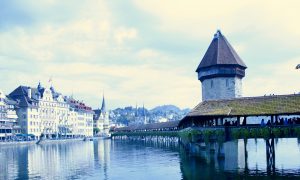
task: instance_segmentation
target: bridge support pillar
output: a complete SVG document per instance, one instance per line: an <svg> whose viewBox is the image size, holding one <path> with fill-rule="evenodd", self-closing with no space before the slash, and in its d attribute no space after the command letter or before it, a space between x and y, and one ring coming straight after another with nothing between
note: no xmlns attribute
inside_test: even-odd
<svg viewBox="0 0 300 180"><path fill-rule="evenodd" d="M245 170L247 173L248 169L248 157L247 144L248 140L246 139L244 139L244 152L245 160L244 158L245 162Z"/></svg>
<svg viewBox="0 0 300 180"><path fill-rule="evenodd" d="M271 125L275 124L274 123L274 117L275 116L271 115Z"/></svg>
<svg viewBox="0 0 300 180"><path fill-rule="evenodd" d="M237 126L240 126L240 116L238 116L237 119Z"/></svg>
<svg viewBox="0 0 300 180"><path fill-rule="evenodd" d="M218 149L217 158L220 159L224 159L225 157L224 147L223 143L218 143Z"/></svg>
<svg viewBox="0 0 300 180"><path fill-rule="evenodd" d="M217 124L218 126L222 126L221 119L219 118L217 118Z"/></svg>
<svg viewBox="0 0 300 180"><path fill-rule="evenodd" d="M269 138L271 139L266 139L266 155L267 167L267 171L268 173L275 172L275 153L274 138Z"/></svg>

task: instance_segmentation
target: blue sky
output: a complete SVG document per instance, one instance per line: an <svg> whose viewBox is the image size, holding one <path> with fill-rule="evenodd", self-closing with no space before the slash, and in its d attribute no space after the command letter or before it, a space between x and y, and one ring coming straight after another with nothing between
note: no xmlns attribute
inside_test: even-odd
<svg viewBox="0 0 300 180"><path fill-rule="evenodd" d="M209 45L216 30L220 29L244 61L248 67L243 83L243 96L255 96L267 94L290 94L300 91L300 71L295 70L295 66L300 63L300 26L299 22L300 14L300 5L299 1L244 1L190 1L168 0L163 1L153 0L108 1L92 0L87 1L71 0L46 0L42 1L26 0L22 1L6 0L0 2L0 80L1 84L0 89L6 93L10 92L19 85L37 86L39 80L46 87L48 79L52 76L54 88L66 95L74 94L76 98L80 99L95 108L101 106L102 92L105 92L108 107L112 108L145 103L146 108L151 108L157 105L168 104L173 104L183 108L192 108L201 100L201 88L195 71Z"/></svg>

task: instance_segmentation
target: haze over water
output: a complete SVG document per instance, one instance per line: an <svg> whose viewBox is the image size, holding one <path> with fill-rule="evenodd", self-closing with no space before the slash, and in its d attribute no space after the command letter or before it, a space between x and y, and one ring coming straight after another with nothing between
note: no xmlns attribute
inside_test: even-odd
<svg viewBox="0 0 300 180"><path fill-rule="evenodd" d="M243 176L264 176L268 174L266 170L265 144L264 140L248 140L247 150L248 150L248 170L245 170L245 163L241 162L242 157L227 159L231 157L219 160L212 154L206 151L197 155L188 154L182 147L175 143L137 142L112 140L100 140L98 141L65 143L61 144L35 145L11 146L0 146L0 179L182 179L221 178ZM270 178L280 178L292 175L300 175L300 157L300 149L298 141L295 137L294 139L280 139L276 141L275 149L276 155L275 165L276 170ZM242 144L242 140L232 142L232 148L238 147ZM234 153L238 152L242 148L238 148Z"/></svg>

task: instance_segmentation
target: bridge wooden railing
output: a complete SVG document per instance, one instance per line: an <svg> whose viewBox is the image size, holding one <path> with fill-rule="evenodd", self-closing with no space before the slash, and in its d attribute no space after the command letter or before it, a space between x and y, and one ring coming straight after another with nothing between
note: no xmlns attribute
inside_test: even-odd
<svg viewBox="0 0 300 180"><path fill-rule="evenodd" d="M194 126L180 130L171 129L173 130L140 130L128 131L112 132L112 136L142 136L140 137L149 136L159 136L180 137L185 140L193 142L198 142L221 141L225 141L237 139L263 138L265 139L272 138L283 138L300 137L300 124L293 124L291 125L277 125L263 126L257 125L235 126L220 126L202 127L198 127Z"/></svg>

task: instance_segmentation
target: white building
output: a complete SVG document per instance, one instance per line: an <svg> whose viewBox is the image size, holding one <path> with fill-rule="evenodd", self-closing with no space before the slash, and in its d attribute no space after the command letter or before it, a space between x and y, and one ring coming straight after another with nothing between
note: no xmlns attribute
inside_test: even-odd
<svg viewBox="0 0 300 180"><path fill-rule="evenodd" d="M0 92L0 140L9 139L19 133L20 129L20 128L17 124L17 115L15 109L16 104L17 106L17 102L10 99L1 91Z"/></svg>
<svg viewBox="0 0 300 180"><path fill-rule="evenodd" d="M81 106L76 105L75 100L73 104L65 97L61 94L55 91L53 87L42 87L40 82L36 88L24 86L20 86L13 91L9 96L16 101L18 101L18 105L17 112L19 125L21 126L22 132L23 134L32 135L36 138L38 138L42 135L44 135L48 138L62 137L81 136L90 136L92 133L92 126L90 120L93 116L93 112L90 107L85 106L84 104ZM79 132L78 127L80 127L80 131Z"/></svg>
<svg viewBox="0 0 300 180"><path fill-rule="evenodd" d="M110 126L109 113L110 112L106 111L106 107L104 95L103 96L103 97L101 109L94 110L95 114L94 115L94 126L95 132L94 130L94 135L105 136L107 136L109 133ZM96 131L100 130L99 131L99 132Z"/></svg>
<svg viewBox="0 0 300 180"><path fill-rule="evenodd" d="M70 135L76 135L93 136L93 118L94 112L91 107L86 106L85 103L79 101L74 99L73 97L68 97L70 98L66 98L67 101L70 106L69 114L68 116L68 120L64 126L65 127L67 128Z"/></svg>

